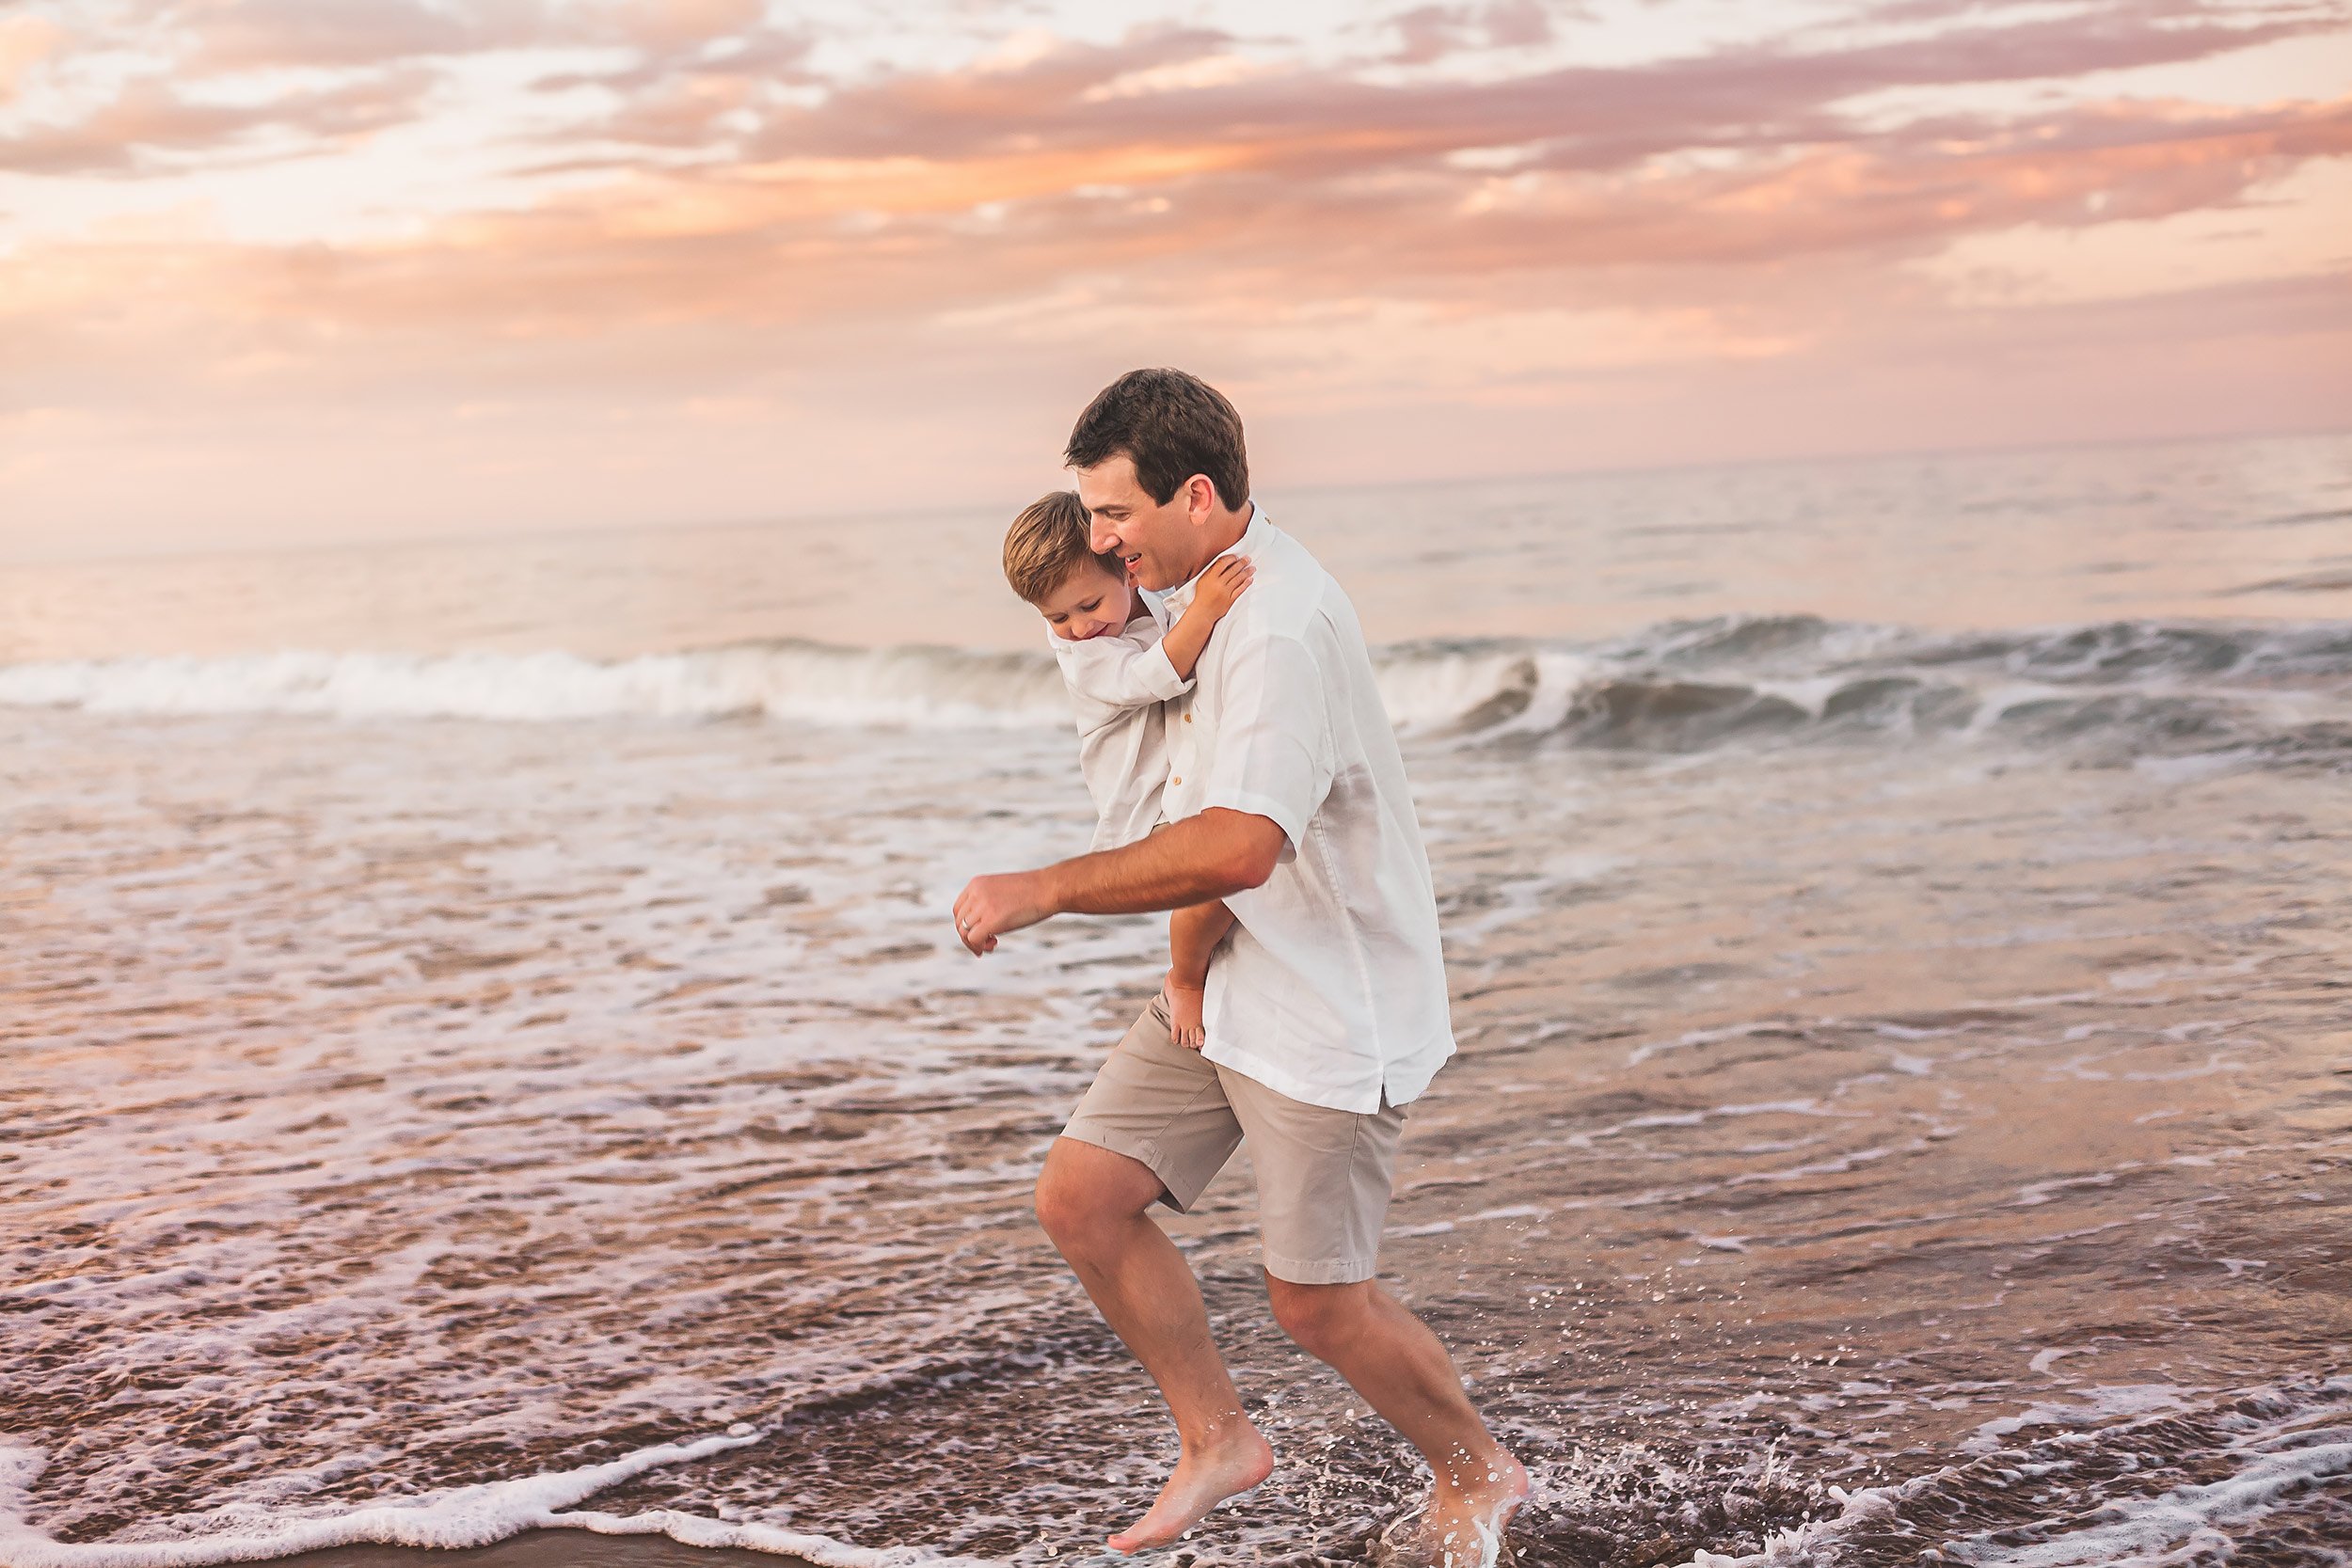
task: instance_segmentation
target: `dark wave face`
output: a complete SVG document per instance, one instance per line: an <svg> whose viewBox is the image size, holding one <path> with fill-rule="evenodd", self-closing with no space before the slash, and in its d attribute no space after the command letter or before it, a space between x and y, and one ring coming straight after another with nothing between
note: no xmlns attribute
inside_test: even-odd
<svg viewBox="0 0 2352 1568"><path fill-rule="evenodd" d="M2036 632L1951 637L1836 625L1809 617L1724 618L1666 625L1590 650L1595 667L1564 691L1548 690L1543 656L1529 655L1518 711L1493 726L1517 739L1534 735L1573 745L1673 752L1766 741L1989 742L2078 749L2107 761L2240 752L2267 759L2334 767L2352 761L2352 626L2233 626L2122 623Z"/></svg>
<svg viewBox="0 0 2352 1568"><path fill-rule="evenodd" d="M1444 670L1470 687L1449 713L1392 701L1403 723L1497 743L1678 752L1724 747L1806 743L1981 745L2065 748L2106 761L2234 752L2276 762L2340 768L2352 758L2352 625L2229 626L2122 623L2040 632L1949 636L1790 617L1726 617L1662 624L1624 639L1585 645L1454 641L1389 651L1383 675L1396 688Z"/></svg>

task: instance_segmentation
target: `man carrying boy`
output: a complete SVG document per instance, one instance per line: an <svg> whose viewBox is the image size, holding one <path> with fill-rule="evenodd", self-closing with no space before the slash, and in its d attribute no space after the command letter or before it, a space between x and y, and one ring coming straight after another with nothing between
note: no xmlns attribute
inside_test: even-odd
<svg viewBox="0 0 2352 1568"><path fill-rule="evenodd" d="M1077 421L1066 455L1093 524L1091 541L1180 615L1201 571L1228 553L1248 560L1256 577L1198 657L1194 690L1170 702L1167 827L1135 843L1026 872L975 878L954 906L959 935L978 955L1005 935L1059 913L1136 913L1223 900L1238 922L1208 972L1203 1048L1177 1047L1157 1004L1120 1040L1049 1154L1036 1195L1039 1218L1109 1323L1159 1385L1179 1432L1182 1457L1152 1510L1107 1544L1123 1552L1172 1542L1219 1502L1263 1481L1274 1456L1248 1418L1210 1333L1197 1281L1148 1210L1191 1205L1247 1132L1254 1154L1268 1297L1286 1333L1338 1371L1423 1453L1435 1479L1414 1549L1445 1568L1492 1561L1509 1516L1529 1495L1525 1471L1485 1430L1442 1344L1373 1278L1404 1111L1454 1050L1431 879L1399 752L1352 607L1329 575L1250 504L1242 423L1228 401L1196 377L1161 370L1133 372L1103 390Z"/></svg>

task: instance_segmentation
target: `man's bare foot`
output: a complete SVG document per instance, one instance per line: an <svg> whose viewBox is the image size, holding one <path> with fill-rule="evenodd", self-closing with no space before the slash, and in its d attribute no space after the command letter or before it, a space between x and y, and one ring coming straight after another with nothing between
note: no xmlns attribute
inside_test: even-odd
<svg viewBox="0 0 2352 1568"><path fill-rule="evenodd" d="M1228 1440L1198 1452L1184 1453L1148 1513L1133 1527L1108 1537L1107 1545L1113 1550L1127 1554L1173 1542L1224 1500L1253 1489L1266 1478L1273 1466L1273 1451L1255 1429L1245 1425Z"/></svg>
<svg viewBox="0 0 2352 1568"><path fill-rule="evenodd" d="M1416 1568L1495 1568L1512 1518L1532 1496L1532 1484L1518 1460L1497 1449L1497 1458L1481 1480L1463 1485L1436 1484L1422 1512L1382 1534L1381 1544L1390 1549L1391 1562L1410 1563Z"/></svg>

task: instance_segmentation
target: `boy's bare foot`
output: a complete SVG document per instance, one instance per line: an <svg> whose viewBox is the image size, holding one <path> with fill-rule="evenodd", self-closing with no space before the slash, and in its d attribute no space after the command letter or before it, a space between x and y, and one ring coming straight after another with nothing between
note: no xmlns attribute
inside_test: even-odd
<svg viewBox="0 0 2352 1568"><path fill-rule="evenodd" d="M1114 1552L1130 1553L1174 1542L1222 1501L1255 1488L1273 1469L1273 1451L1255 1429L1245 1425L1215 1447L1183 1455L1149 1513L1134 1526L1108 1538L1107 1544Z"/></svg>
<svg viewBox="0 0 2352 1568"><path fill-rule="evenodd" d="M1205 1046L1204 1009L1204 988L1185 986L1178 981L1172 970L1164 981L1163 995L1169 1008L1171 1020L1170 1035L1172 1042L1186 1049L1200 1051Z"/></svg>
<svg viewBox="0 0 2352 1568"><path fill-rule="evenodd" d="M1524 1469L1516 1459L1498 1450L1498 1459L1476 1483L1457 1486L1438 1481L1421 1513L1400 1522L1379 1537L1387 1561L1404 1568L1496 1568L1511 1520L1532 1496L1532 1486Z"/></svg>

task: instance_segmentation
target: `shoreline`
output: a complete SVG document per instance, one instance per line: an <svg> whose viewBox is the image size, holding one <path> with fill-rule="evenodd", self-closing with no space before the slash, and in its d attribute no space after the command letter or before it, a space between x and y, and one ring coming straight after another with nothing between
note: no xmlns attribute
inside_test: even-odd
<svg viewBox="0 0 2352 1568"><path fill-rule="evenodd" d="M583 1528L537 1527L488 1546L456 1549L370 1544L329 1548L270 1560L297 1568L817 1568L804 1558L731 1547L695 1547L658 1533L612 1535Z"/></svg>

